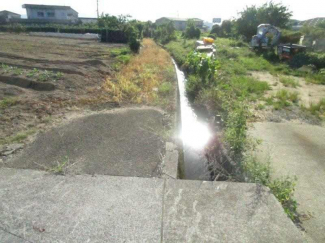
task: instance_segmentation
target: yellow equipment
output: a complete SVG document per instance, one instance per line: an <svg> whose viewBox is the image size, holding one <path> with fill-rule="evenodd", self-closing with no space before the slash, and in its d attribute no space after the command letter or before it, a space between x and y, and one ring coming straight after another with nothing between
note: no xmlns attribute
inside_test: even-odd
<svg viewBox="0 0 325 243"><path fill-rule="evenodd" d="M212 38L208 38L207 37L203 38L204 45L205 44L213 44L214 43L214 39Z"/></svg>

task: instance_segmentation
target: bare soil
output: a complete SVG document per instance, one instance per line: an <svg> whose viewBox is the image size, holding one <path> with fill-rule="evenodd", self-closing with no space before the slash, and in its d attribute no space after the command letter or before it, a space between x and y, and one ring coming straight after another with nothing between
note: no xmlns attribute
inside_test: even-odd
<svg viewBox="0 0 325 243"><path fill-rule="evenodd" d="M5 142L8 137L12 137L19 133L33 129L40 129L46 126L48 122L56 117L62 117L66 112L87 106L96 107L116 107L115 103L111 101L111 97L102 88L102 83L106 78L114 73L114 67L118 61L110 53L111 49L124 48L124 44L103 44L96 41L64 39L57 38L37 37L26 35L6 34L0 36L0 101L14 101L7 105L0 106L0 144Z"/></svg>
<svg viewBox="0 0 325 243"><path fill-rule="evenodd" d="M325 86L309 83L307 83L305 79L301 77L289 76L283 76L291 79L298 83L298 87L289 87L280 82L280 76L275 76L267 72L254 71L250 74L258 80L267 82L271 88L265 95L265 97L270 97L275 96L278 91L282 90L286 90L291 93L297 92L299 101L297 105L293 105L284 109L274 110L272 106L265 106L265 109L261 110L253 110L256 121L286 122L286 121L302 123L306 123L314 125L322 125L322 121L316 117L300 109L300 104L308 108L312 103L314 104L318 103L321 99L325 97Z"/></svg>
<svg viewBox="0 0 325 243"><path fill-rule="evenodd" d="M291 87L287 87L283 85L280 81L279 77L274 76L271 74L267 72L251 72L252 76L257 79L261 81L266 81L270 85L272 89L268 92L267 96L271 96L276 94L276 92L280 90L285 89L291 92L297 92L299 93L300 103L301 103L308 107L311 103L318 103L321 99L325 97L325 85L320 85L309 83L306 82L304 78L300 77L288 76L287 77L291 78L297 82L299 86L295 88Z"/></svg>

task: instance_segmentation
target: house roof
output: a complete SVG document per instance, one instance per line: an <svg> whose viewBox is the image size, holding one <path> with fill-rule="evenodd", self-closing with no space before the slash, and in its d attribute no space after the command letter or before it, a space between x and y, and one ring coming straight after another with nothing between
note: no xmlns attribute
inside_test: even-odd
<svg viewBox="0 0 325 243"><path fill-rule="evenodd" d="M167 17L163 17L159 19L167 19L171 21L176 21L187 22L188 20L192 20L197 22L199 21L203 21L203 20L196 18L181 18Z"/></svg>
<svg viewBox="0 0 325 243"><path fill-rule="evenodd" d="M29 4L25 4L21 6L24 8L39 9L45 9L66 10L72 10L77 13L79 13L73 9L69 6L50 5L45 5Z"/></svg>
<svg viewBox="0 0 325 243"><path fill-rule="evenodd" d="M9 13L14 15L21 16L21 15L16 13L5 10L1 11L0 10L0 15L7 13L8 14Z"/></svg>

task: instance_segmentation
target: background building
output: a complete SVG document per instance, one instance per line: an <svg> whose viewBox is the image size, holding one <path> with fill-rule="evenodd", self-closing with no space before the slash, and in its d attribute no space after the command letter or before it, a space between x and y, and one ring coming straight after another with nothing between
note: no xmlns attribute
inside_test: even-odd
<svg viewBox="0 0 325 243"><path fill-rule="evenodd" d="M68 6L43 5L25 4L21 7L26 8L27 16L27 18L31 20L65 20L73 22L77 22L78 20L78 12Z"/></svg>
<svg viewBox="0 0 325 243"><path fill-rule="evenodd" d="M5 10L1 11L0 12L0 22L7 22L11 20L12 19L20 19L21 17L21 15Z"/></svg>

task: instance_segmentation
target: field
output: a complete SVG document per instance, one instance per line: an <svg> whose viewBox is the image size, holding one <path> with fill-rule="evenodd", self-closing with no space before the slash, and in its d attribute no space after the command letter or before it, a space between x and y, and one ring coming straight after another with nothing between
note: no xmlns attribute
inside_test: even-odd
<svg viewBox="0 0 325 243"><path fill-rule="evenodd" d="M26 35L0 34L0 143L19 142L35 131L43 127L56 117L63 117L67 111L84 107L89 107L93 109L97 109L102 106L107 107L116 106L107 92L102 88L102 84L105 79L117 72L125 62L125 59L130 58L128 46L120 44L104 44L93 41L38 37L34 37Z"/></svg>

